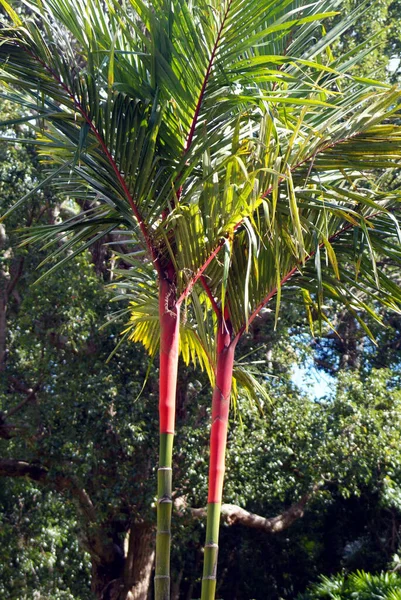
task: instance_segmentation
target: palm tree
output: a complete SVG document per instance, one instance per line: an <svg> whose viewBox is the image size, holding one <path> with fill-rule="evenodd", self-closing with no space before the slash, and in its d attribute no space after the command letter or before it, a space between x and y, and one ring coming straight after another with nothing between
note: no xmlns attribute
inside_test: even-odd
<svg viewBox="0 0 401 600"><path fill-rule="evenodd" d="M361 279L336 281L339 268L334 249L356 226L358 233L356 250L358 271L364 273L363 249L389 249L379 230L372 232L371 219L387 220L395 231L394 216L387 206L394 198L383 197L373 184L361 185L361 171L391 167L399 156L399 130L390 123L399 94L385 87L345 76L364 49L334 61L329 45L363 13L364 6L340 21L326 34L320 20L334 15L342 0L322 0L306 5L300 0L156 1L151 3L92 0L83 6L78 0L50 0L22 3L28 15L24 23L16 8L1 0L13 23L1 29L1 77L8 98L21 105L26 113L19 121L33 121L38 149L51 170L47 180L87 209L61 224L32 232L29 239L59 244L50 258L58 258L64 249L70 253L56 267L107 233L124 230L143 246L143 254L134 256L138 273L150 268L158 280L157 322L160 333L160 456L158 478L158 522L155 587L157 600L169 597L170 526L172 499L171 469L179 346L180 308L185 300L194 312L198 339L202 327L201 302L215 310L217 327L217 363L212 436L212 485L209 497L213 520L209 520L205 578L213 587L225 437L235 344L267 301L285 285L299 279L308 295L315 284L307 272L314 256L318 283L317 305L321 307L323 290L342 299L351 289L358 300L347 301L352 310L363 304L354 290L362 287ZM384 279L371 262L375 279L368 284L375 291ZM323 276L331 264L335 274L331 286ZM329 266L318 264L325 252Z"/></svg>
<svg viewBox="0 0 401 600"><path fill-rule="evenodd" d="M238 182L245 172L245 181L252 180L252 190L257 190L252 208L230 239L221 241L192 291L192 297L187 306L187 319L181 330L181 348L186 362L198 360L201 366L207 369L213 388L209 483L209 499L202 598L210 600L215 594L219 520L222 495L227 430L233 373L241 383L243 374L234 362L235 349L240 339L267 304L275 298L276 320L279 316L280 300L286 294L293 300L299 291L313 328L313 313L329 323L324 304L342 303L357 320L368 336L372 336L363 314L381 321L375 309L381 304L400 312L401 291L392 280L401 259L399 215L401 195L382 189L383 172L398 166L401 156L401 130L397 123L400 92L375 83L340 76L333 68L336 84L344 90L331 99L330 105L311 108L274 109L274 136L271 109L258 109L260 119L258 133L245 141L251 146L241 154L241 166L234 152L230 160ZM158 334L151 294L143 291L143 276L137 288L131 281L126 285L131 291L131 338L143 342L152 355L158 347ZM193 227L193 240L207 236L206 206L213 203L204 190L193 202L188 228ZM177 207L169 219L177 241L184 248L185 242L180 227L188 216L187 208ZM212 192L218 215L226 205L227 186L216 182ZM378 269L376 259L385 256L391 261L388 271ZM189 243L185 253L198 252ZM176 261L183 260L190 261L179 253ZM256 386L255 379L244 382Z"/></svg>
<svg viewBox="0 0 401 600"><path fill-rule="evenodd" d="M249 147L242 152L240 167L235 154L230 160L238 182L245 171L256 193L252 211L243 220L229 240L222 240L192 291L192 299L187 305L187 321L181 329L181 345L187 362L197 360L208 370L213 388L208 507L202 600L212 600L215 594L220 510L222 498L227 431L233 375L241 382L241 372L234 362L236 345L268 303L275 299L276 320L284 294L293 302L298 294L303 301L313 329L313 314L329 323L326 305L342 303L348 309L368 335L372 337L364 315L380 321L376 308L381 304L400 313L401 291L391 277L397 274L401 260L400 194L382 190L383 172L398 166L401 158L401 128L397 125L400 91L346 77L339 78L336 71L335 80L343 91L331 99L329 107L322 105L317 108L294 107L290 111L281 107L258 109L260 118L258 135L245 140ZM151 354L156 351L158 334L152 321L151 296L142 295L137 291L132 295L131 312L132 338L144 343ZM195 241L206 235L205 194L204 190L191 206ZM180 228L187 215L187 208L177 207L170 218L177 243L184 245ZM219 214L226 205L227 186L217 182L212 193ZM390 262L387 270L377 268L377 259L386 256ZM185 252L197 251L192 245Z"/></svg>
<svg viewBox="0 0 401 600"><path fill-rule="evenodd" d="M232 234L222 238L197 279L204 289L203 298L215 312L216 355L215 384L212 403L208 511L202 600L212 600L215 594L219 520L224 471L224 461L235 349L240 338L270 300L276 296L276 319L279 311L281 295L287 291L301 290L311 321L312 310L326 320L323 299L344 304L367 334L372 335L361 313L380 320L374 309L380 303L400 312L401 291L391 279L392 272L377 269L377 257L388 257L394 267L401 260L399 216L400 193L388 193L382 185L382 172L399 167L401 131L398 125L400 92L376 82L343 75L356 58L349 55L336 59L328 51L325 63L328 72L310 78L311 89L308 95L297 77L285 87L293 102L297 92L304 100L318 97L322 101L314 107L293 103L290 109L268 97L269 103L255 107L250 134L241 136L242 130L232 137L238 144L227 161L224 181L214 172L213 187L205 187L193 200L189 221L187 208L177 206L170 220L178 247L183 249L176 261L183 270L199 252L195 242L187 245L187 230L193 228L190 240L207 239L210 234L210 212L219 215L241 203L246 189L253 199L242 212L241 223L232 223ZM205 180L215 165L207 156L203 166ZM283 76L291 75L302 62L282 68ZM242 65L261 64L252 53ZM320 53L326 42L324 38L316 43ZM227 171L231 178L227 183Z"/></svg>
<svg viewBox="0 0 401 600"><path fill-rule="evenodd" d="M401 290L394 281L401 262L400 193L388 193L380 187L380 170L399 166L401 156L401 129L397 126L400 92L365 88L357 103L350 105L361 91L356 80L342 81L342 94L330 101L336 108L321 107L317 110L295 109L291 111L274 111L274 123L269 132L270 108L266 113L266 123L261 126L257 142L264 146L250 172L258 174L252 183L263 203L243 223L229 243L225 242L226 256L224 261L213 260L203 274L211 307L214 311L217 343L216 376L212 400L208 508L202 591L202 600L213 600L215 596L220 512L222 496L229 410L235 350L239 340L267 304L274 298L277 320L282 294L301 291L312 324L312 311L326 322L325 303L333 302L344 304L368 335L372 337L362 313L380 321L375 309L381 304L399 313L401 308ZM377 268L377 257L388 257L391 265L387 271ZM269 131L265 138L261 132Z"/></svg>

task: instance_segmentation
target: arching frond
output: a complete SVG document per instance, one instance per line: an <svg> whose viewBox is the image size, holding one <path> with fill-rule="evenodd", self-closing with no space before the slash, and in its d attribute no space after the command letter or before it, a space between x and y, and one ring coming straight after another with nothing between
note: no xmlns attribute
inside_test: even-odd
<svg viewBox="0 0 401 600"><path fill-rule="evenodd" d="M17 13L24 3L16 3L14 8L3 0L13 24L0 30L0 79L7 88L6 96L32 113L32 126L37 132L36 142L44 160L57 167L53 182L75 197L90 196L96 204L105 204L117 212L130 231L137 225L155 267L165 258L172 261L195 235L200 242L176 263L179 271L181 293L208 259L222 236L228 238L244 217L250 217L272 178L280 182L291 156L284 161L273 149L274 162L264 156L276 140L297 128L299 111L306 107L305 126L293 145L306 164L305 152L316 151L308 141L321 123L341 121L352 103L349 88L341 95L342 74L354 57L347 57L347 64L331 63L326 47L363 13L363 8L345 16L328 34L321 27L321 21L339 11L341 0L320 0L306 5L300 1L228 0L224 2L161 0L150 5L134 0L126 4L108 0L106 12L102 0L91 0L83 7L80 0L43 0L26 3L30 16L21 20ZM371 85L360 83L353 96L360 96ZM177 240L171 238L171 225L177 229ZM323 144L327 137L315 138Z"/></svg>

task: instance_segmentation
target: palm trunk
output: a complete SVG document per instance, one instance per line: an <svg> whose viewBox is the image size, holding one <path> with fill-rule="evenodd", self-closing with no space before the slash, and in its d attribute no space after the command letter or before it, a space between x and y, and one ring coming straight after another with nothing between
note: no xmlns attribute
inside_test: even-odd
<svg viewBox="0 0 401 600"><path fill-rule="evenodd" d="M160 279L159 309L160 325L160 371L159 404L160 434L160 445L158 479L157 528L156 545L155 590L155 600L170 600L170 556L171 534L172 492L172 454L175 420L176 396L179 347L179 306L176 301L175 289L174 284L165 279Z"/></svg>
<svg viewBox="0 0 401 600"><path fill-rule="evenodd" d="M212 422L210 442L209 483L207 521L201 600L214 600L216 587L216 577L218 553L218 544L222 495L225 466L225 455L227 440L227 433L235 347L236 344L232 341L231 323L226 320L224 324L219 321L217 337L217 357L216 380L212 401Z"/></svg>

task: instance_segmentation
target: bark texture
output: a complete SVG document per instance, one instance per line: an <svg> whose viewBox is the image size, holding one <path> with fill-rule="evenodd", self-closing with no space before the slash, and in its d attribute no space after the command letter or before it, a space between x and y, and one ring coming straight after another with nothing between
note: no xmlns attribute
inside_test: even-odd
<svg viewBox="0 0 401 600"><path fill-rule="evenodd" d="M147 600L150 596L151 577L154 563L154 527L148 523L134 523L130 530L124 549L114 543L109 562L103 561L99 562L94 556L92 560L92 578L91 587L94 594L98 600Z"/></svg>
<svg viewBox="0 0 401 600"><path fill-rule="evenodd" d="M5 370L6 352L7 324L6 320L8 304L11 297L15 292L16 286L22 274L24 261L23 257L13 258L12 250L8 245L8 240L4 225L0 223L0 251L3 259L0 263L0 373Z"/></svg>
<svg viewBox="0 0 401 600"><path fill-rule="evenodd" d="M132 600L146 600L150 597L151 577L154 563L155 551L155 538L153 525L145 523L135 525L130 532L125 565L125 573L124 577L127 590L131 592Z"/></svg>
<svg viewBox="0 0 401 600"><path fill-rule="evenodd" d="M298 502L293 504L286 510L274 517L267 518L250 512L236 505L230 504L222 504L221 509L221 515L226 524L230 525L239 524L248 527L258 529L270 534L278 533L290 527L295 521L304 516L306 505L312 499L313 491L303 496ZM189 509L191 515L195 518L204 519L207 515L207 508L193 508Z"/></svg>

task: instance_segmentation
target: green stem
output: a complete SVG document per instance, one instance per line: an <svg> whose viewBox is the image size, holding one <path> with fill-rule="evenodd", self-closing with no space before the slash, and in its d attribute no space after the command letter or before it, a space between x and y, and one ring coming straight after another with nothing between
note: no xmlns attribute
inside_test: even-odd
<svg viewBox="0 0 401 600"><path fill-rule="evenodd" d="M221 502L216 503L209 503L207 509L207 520L206 541L204 551L204 562L201 600L210 600L215 598L217 565L218 557L218 547L219 531L221 507Z"/></svg>
<svg viewBox="0 0 401 600"><path fill-rule="evenodd" d="M158 477L158 499L157 522L156 549L155 586L155 600L168 600L170 596L170 557L171 535L172 493L172 454L174 434L160 434L160 447Z"/></svg>

